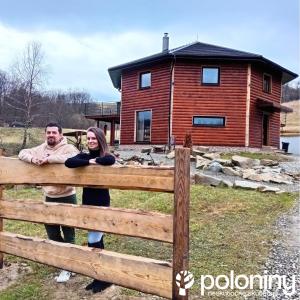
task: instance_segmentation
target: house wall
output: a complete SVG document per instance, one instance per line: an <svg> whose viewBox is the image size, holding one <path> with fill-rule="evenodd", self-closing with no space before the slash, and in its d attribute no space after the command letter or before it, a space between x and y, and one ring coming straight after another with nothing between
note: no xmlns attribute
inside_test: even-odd
<svg viewBox="0 0 300 300"><path fill-rule="evenodd" d="M260 98L273 101L280 104L281 98L281 74L265 68L257 66L252 65L251 76L251 91L250 114L250 134L249 147L262 147L263 142L262 140L263 136L262 132L263 128L262 125L262 121L263 111L256 106L257 98ZM274 112L269 114L269 136L268 141L270 146L279 147L280 137L280 112ZM272 86L270 94L263 91L263 74L266 73L272 75Z"/></svg>
<svg viewBox="0 0 300 300"><path fill-rule="evenodd" d="M194 145L214 145L245 146L245 140L246 112L247 76L247 63L222 63L218 64L210 62L201 63L197 62L184 62L177 61L175 67L175 75L173 105L173 116L172 135L175 136L177 144L182 144L186 133L189 132L192 134L192 140ZM220 67L220 86L205 86L201 85L201 70L202 66L213 66ZM225 127L198 127L192 126L192 119L194 115L207 116L215 116L226 117L226 123Z"/></svg>
<svg viewBox="0 0 300 300"><path fill-rule="evenodd" d="M122 76L122 94L121 117L121 144L133 144L135 140L135 112L138 110L152 109L151 144L166 144L168 141L168 126L169 104L170 78L170 63L161 63L150 67L140 68L137 70L123 71ZM140 90L139 87L139 73L151 71L151 88Z"/></svg>

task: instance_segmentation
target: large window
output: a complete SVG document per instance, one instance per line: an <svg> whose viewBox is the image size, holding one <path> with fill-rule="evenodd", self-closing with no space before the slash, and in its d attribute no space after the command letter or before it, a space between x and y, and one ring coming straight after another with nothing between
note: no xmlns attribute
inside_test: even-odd
<svg viewBox="0 0 300 300"><path fill-rule="evenodd" d="M221 117L205 116L194 116L193 119L193 125L196 126L200 126L217 127L224 127L225 125L225 117Z"/></svg>
<svg viewBox="0 0 300 300"><path fill-rule="evenodd" d="M136 142L144 142L146 143L151 141L151 122L152 114L150 110L146 110L148 111L140 111L136 112Z"/></svg>
<svg viewBox="0 0 300 300"><path fill-rule="evenodd" d="M143 73L140 73L139 82L139 88L142 89L150 88L151 86L151 72L147 72Z"/></svg>
<svg viewBox="0 0 300 300"><path fill-rule="evenodd" d="M263 76L263 91L267 93L271 93L271 78L273 77L269 76L271 75L265 74Z"/></svg>
<svg viewBox="0 0 300 300"><path fill-rule="evenodd" d="M219 85L220 77L220 71L218 67L203 67L202 70L202 84L205 85Z"/></svg>

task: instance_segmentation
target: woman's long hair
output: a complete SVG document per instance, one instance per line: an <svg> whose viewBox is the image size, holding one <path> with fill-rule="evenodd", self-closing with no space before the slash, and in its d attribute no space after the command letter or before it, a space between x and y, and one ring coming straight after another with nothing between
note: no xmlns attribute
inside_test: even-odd
<svg viewBox="0 0 300 300"><path fill-rule="evenodd" d="M99 148L99 152L100 152L99 156L102 157L106 155L109 151L105 136L105 135L102 129L95 127L89 127L87 130L87 132L93 132L95 135L98 142Z"/></svg>

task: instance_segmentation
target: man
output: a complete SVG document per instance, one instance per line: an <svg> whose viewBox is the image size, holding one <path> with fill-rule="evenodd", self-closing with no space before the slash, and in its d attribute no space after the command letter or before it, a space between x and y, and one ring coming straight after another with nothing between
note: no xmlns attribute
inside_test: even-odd
<svg viewBox="0 0 300 300"><path fill-rule="evenodd" d="M40 166L55 163L64 163L68 158L76 155L79 151L72 145L68 144L66 139L63 135L61 126L56 123L48 123L45 129L45 133L46 141L42 144L33 148L21 150L18 156L20 160ZM44 186L43 189L45 196L45 202L54 202L76 204L76 191L74 187L68 186ZM60 242L75 243L75 229L66 226L54 225L45 225L46 230L49 239ZM72 273L63 269L55 280L58 282L65 282L69 280ZM62 229L64 237L60 234Z"/></svg>

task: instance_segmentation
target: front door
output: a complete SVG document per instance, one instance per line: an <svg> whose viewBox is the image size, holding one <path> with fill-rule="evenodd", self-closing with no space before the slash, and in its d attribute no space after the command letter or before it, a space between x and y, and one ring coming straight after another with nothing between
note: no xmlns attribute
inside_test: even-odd
<svg viewBox="0 0 300 300"><path fill-rule="evenodd" d="M144 111L140 111L136 112L136 142L145 143L150 143L151 139L151 123L152 115L151 110L148 110Z"/></svg>
<svg viewBox="0 0 300 300"><path fill-rule="evenodd" d="M262 135L263 145L268 145L269 143L268 138L269 140L269 115L264 113L263 114L263 120L262 124L263 126Z"/></svg>

